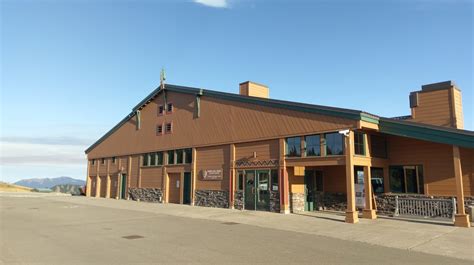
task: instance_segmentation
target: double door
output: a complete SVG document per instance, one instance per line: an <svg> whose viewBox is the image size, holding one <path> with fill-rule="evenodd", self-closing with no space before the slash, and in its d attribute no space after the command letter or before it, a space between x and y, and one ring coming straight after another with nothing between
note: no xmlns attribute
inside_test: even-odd
<svg viewBox="0 0 474 265"><path fill-rule="evenodd" d="M317 207L317 200L316 195L317 197L317 192L323 191L322 184L322 172L317 170L305 170L304 184L305 190L305 211L313 211L318 208Z"/></svg>
<svg viewBox="0 0 474 265"><path fill-rule="evenodd" d="M245 209L248 210L253 210L270 211L270 170L245 170Z"/></svg>

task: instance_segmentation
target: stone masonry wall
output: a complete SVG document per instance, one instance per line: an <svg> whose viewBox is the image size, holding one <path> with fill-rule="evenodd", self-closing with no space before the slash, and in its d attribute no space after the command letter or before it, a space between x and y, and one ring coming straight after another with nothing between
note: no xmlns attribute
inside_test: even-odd
<svg viewBox="0 0 474 265"><path fill-rule="evenodd" d="M243 210L244 206L244 192L242 191L235 191L234 196L234 208L239 210Z"/></svg>
<svg viewBox="0 0 474 265"><path fill-rule="evenodd" d="M163 194L161 189L153 188L130 188L129 187L128 192L130 199L134 200L138 200L148 202L156 202L160 203L162 202Z"/></svg>
<svg viewBox="0 0 474 265"><path fill-rule="evenodd" d="M216 208L229 208L229 196L228 191L214 190L196 190L195 193L195 206L215 207Z"/></svg>
<svg viewBox="0 0 474 265"><path fill-rule="evenodd" d="M346 211L347 205L347 201L346 194L344 193L333 193L323 192L319 192L315 194L315 209L318 210L342 211Z"/></svg>
<svg viewBox="0 0 474 265"><path fill-rule="evenodd" d="M303 193L291 193L290 196L290 203L291 211L293 212L300 211L304 211L305 199L305 194Z"/></svg>

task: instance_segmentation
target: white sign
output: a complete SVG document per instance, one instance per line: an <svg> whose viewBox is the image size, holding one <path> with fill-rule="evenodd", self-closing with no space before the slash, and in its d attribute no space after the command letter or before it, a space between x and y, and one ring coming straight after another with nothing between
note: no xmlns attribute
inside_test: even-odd
<svg viewBox="0 0 474 265"><path fill-rule="evenodd" d="M213 169L211 170L203 170L202 173L202 179L205 180L222 180L223 178L222 173L222 169Z"/></svg>

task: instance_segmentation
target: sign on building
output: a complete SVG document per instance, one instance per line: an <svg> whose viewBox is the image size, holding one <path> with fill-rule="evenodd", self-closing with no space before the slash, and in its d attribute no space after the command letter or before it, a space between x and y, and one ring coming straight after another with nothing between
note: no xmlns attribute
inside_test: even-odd
<svg viewBox="0 0 474 265"><path fill-rule="evenodd" d="M217 180L222 180L223 178L222 169L211 169L207 170L202 170L201 172L202 180L210 180L208 181Z"/></svg>

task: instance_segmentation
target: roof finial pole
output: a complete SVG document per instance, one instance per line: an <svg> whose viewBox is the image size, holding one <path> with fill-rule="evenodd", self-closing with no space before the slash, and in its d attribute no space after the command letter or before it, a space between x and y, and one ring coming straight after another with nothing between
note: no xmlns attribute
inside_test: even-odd
<svg viewBox="0 0 474 265"><path fill-rule="evenodd" d="M161 89L165 89L165 85L166 77L164 68L161 69L160 78L160 85Z"/></svg>

